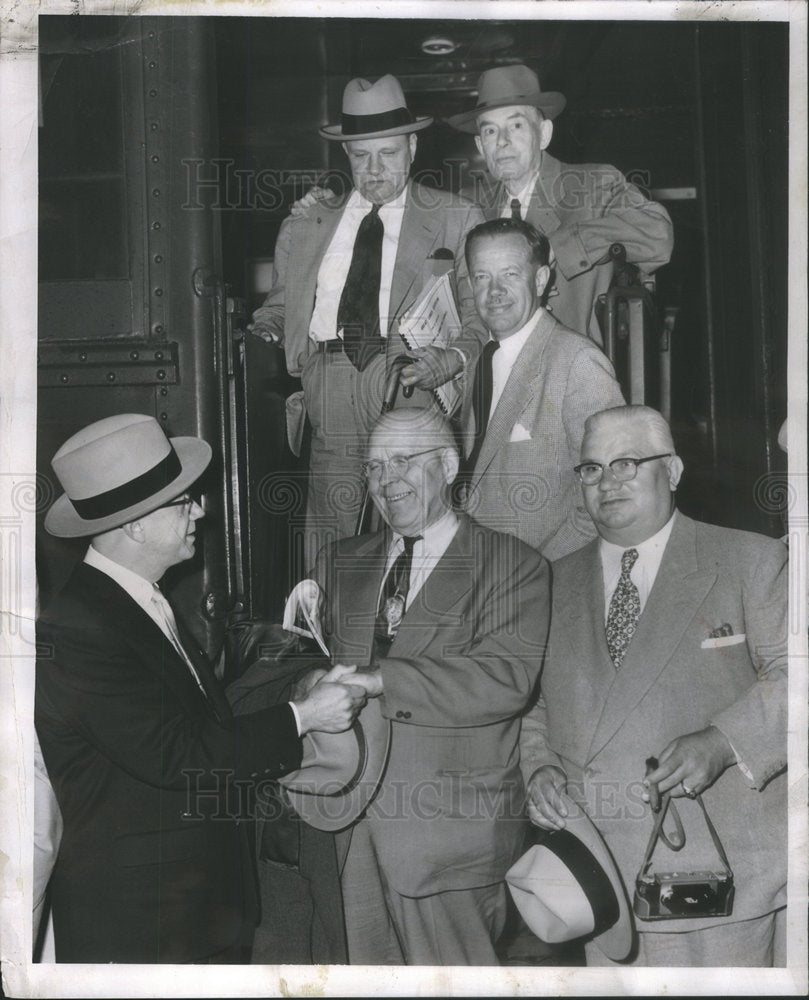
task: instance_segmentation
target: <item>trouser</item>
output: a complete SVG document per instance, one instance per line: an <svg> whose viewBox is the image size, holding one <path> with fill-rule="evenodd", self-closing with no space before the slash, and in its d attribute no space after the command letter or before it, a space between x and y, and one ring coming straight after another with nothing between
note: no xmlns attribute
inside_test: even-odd
<svg viewBox="0 0 809 1000"><path fill-rule="evenodd" d="M503 931L506 912L506 888L502 881L481 887L440 892L420 897L403 896L392 888L379 864L373 838L372 824L362 820L354 826L341 880L345 913L349 960L352 964L465 965L495 966L499 964L494 952L494 943Z"/></svg>

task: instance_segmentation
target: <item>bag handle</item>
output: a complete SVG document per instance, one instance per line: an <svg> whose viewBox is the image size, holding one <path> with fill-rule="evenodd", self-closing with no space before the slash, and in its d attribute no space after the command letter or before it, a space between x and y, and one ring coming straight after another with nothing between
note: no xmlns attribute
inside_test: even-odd
<svg viewBox="0 0 809 1000"><path fill-rule="evenodd" d="M649 840L641 867L641 873L645 874L651 863L653 853L658 839L662 840L672 851L679 851L684 846L686 839L684 829L675 803L671 801L670 793L666 792L662 799L660 810L658 814ZM696 799L702 811L708 829L717 852L728 873L732 873L728 859L720 839L705 806L701 795L697 795ZM670 807L676 828L676 835L674 839L670 839L662 829L663 820Z"/></svg>

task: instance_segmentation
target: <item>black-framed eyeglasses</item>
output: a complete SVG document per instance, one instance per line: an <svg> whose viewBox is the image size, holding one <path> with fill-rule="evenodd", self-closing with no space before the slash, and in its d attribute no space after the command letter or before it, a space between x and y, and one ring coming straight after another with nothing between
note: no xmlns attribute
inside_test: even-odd
<svg viewBox="0 0 809 1000"><path fill-rule="evenodd" d="M187 495L180 496L174 500L161 505L161 507L186 507L186 512L190 509L194 502L193 498Z"/></svg>
<svg viewBox="0 0 809 1000"><path fill-rule="evenodd" d="M664 453L645 457L640 459L625 457L616 458L606 466L611 472L614 479L618 482L625 482L633 480L637 474L638 466L650 461L667 457L671 457L672 453ZM605 467L602 463L587 462L576 466L574 470L579 476L583 484L589 486L598 484L602 479Z"/></svg>
<svg viewBox="0 0 809 1000"><path fill-rule="evenodd" d="M380 478L384 467L389 467L394 475L401 476L407 473L411 460L422 455L443 450L443 446L428 449L406 455L395 455L386 460L370 460L363 463L362 471L367 480L376 480Z"/></svg>

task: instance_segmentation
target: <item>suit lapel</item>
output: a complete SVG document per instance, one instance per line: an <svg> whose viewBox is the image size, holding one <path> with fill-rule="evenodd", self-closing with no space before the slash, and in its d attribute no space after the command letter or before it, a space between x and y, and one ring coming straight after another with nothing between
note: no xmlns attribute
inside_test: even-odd
<svg viewBox="0 0 809 1000"><path fill-rule="evenodd" d="M684 633L716 581L716 573L701 571L698 564L695 523L678 512L656 579L621 667L616 674L590 746L590 758L596 755L612 737L671 661Z"/></svg>
<svg viewBox="0 0 809 1000"><path fill-rule="evenodd" d="M416 654L432 642L438 628L451 622L453 609L469 594L476 582L475 559L475 547L470 519L459 514L459 524L455 536L410 604L399 631L391 647L390 655L405 658Z"/></svg>
<svg viewBox="0 0 809 1000"><path fill-rule="evenodd" d="M543 356L555 322L543 309L539 314L536 324L516 360L487 428L473 475L472 486L478 481L494 458L509 441L511 431L517 419L536 393L535 384L542 375Z"/></svg>
<svg viewBox="0 0 809 1000"><path fill-rule="evenodd" d="M370 663L373 647L373 635L378 601L391 535L386 529L371 535L356 548L338 553L332 567L332 578L327 584L327 594L333 595L335 601L330 617L331 652L334 660L366 666Z"/></svg>
<svg viewBox="0 0 809 1000"><path fill-rule="evenodd" d="M196 671L213 712L220 724L226 728L233 728L234 720L230 706L216 677L206 654L199 647L195 639L179 616L175 613L178 633L184 649Z"/></svg>
<svg viewBox="0 0 809 1000"><path fill-rule="evenodd" d="M215 709L213 704L202 694L187 665L153 619L118 584L105 574L82 562L76 569L77 577L88 591L92 604L107 621L114 621L121 635L131 640L138 659L149 672L156 674L168 684L192 716ZM210 666L206 664L206 674L211 675Z"/></svg>
<svg viewBox="0 0 809 1000"><path fill-rule="evenodd" d="M439 244L442 231L441 213L425 211L419 207L416 187L412 181L408 185L407 199L401 226L390 297L389 328L397 321L422 289L421 280L425 261Z"/></svg>

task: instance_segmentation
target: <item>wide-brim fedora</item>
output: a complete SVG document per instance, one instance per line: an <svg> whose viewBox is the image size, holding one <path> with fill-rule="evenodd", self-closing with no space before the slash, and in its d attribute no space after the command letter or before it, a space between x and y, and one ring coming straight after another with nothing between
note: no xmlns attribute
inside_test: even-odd
<svg viewBox="0 0 809 1000"><path fill-rule="evenodd" d="M622 961L631 953L634 939L634 925L624 884L610 851L585 811L568 796L562 796L568 811L564 829L551 832L532 827L527 839L527 849L506 874L506 881L517 908L531 931L544 942L554 944L590 936L606 956L615 961Z"/></svg>
<svg viewBox="0 0 809 1000"><path fill-rule="evenodd" d="M323 831L336 832L354 823L363 813L375 796L384 773L390 749L391 729L389 720L383 717L378 698L371 698L366 704L349 730L341 733L310 732L303 737L303 756L300 769L281 778L281 783L293 808L308 824Z"/></svg>
<svg viewBox="0 0 809 1000"><path fill-rule="evenodd" d="M368 139L412 133L428 127L435 120L430 116L414 116L407 107L404 94L398 80L389 73L373 83L361 78L353 79L346 85L343 96L341 120L339 124L326 125L318 129L319 133L326 140L340 141Z"/></svg>
<svg viewBox="0 0 809 1000"><path fill-rule="evenodd" d="M472 109L447 118L446 122L457 130L473 134L478 134L477 117L487 110L511 106L529 106L537 108L549 119L553 119L566 107L566 98L562 93L551 91L542 91L537 75L526 66L519 64L510 66L496 67L484 72L477 83L478 97L476 106Z"/></svg>
<svg viewBox="0 0 809 1000"><path fill-rule="evenodd" d="M118 414L95 422L70 437L56 453L51 464L64 492L49 509L44 522L47 532L58 537L80 537L103 533L151 512L180 495L200 476L210 462L212 452L207 442L197 437L167 437L155 418L144 414Z"/></svg>

